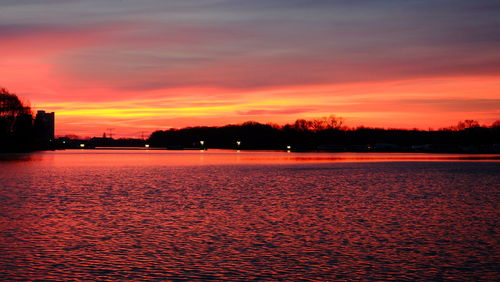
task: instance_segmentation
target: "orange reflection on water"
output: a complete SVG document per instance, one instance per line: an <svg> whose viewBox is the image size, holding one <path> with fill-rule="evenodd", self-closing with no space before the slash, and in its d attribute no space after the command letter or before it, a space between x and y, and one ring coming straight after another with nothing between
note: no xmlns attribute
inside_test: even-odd
<svg viewBox="0 0 500 282"><path fill-rule="evenodd" d="M497 276L495 250L497 239L499 166L495 163L470 161L442 162L425 160L460 160L461 155L314 153L207 151L169 151L70 150L35 153L31 159L0 163L0 276L5 280L96 280L100 281L199 280L302 280L310 281L387 280L477 280L494 281Z"/></svg>
<svg viewBox="0 0 500 282"><path fill-rule="evenodd" d="M481 155L477 154L466 155L462 154L438 154L416 153L301 153L274 151L240 151L211 149L206 151L190 150L169 151L165 150L133 150L97 149L95 150L72 150L49 152L42 152L34 154L30 159L49 161L56 166L173 166L200 165L227 165L250 164L282 164L305 163L356 162L409 162L432 161L500 161L500 155L496 154Z"/></svg>

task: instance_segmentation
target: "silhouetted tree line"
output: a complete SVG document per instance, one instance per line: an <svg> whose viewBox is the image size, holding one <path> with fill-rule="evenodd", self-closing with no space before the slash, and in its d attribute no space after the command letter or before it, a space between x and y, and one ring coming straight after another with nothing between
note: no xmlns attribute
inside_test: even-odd
<svg viewBox="0 0 500 282"><path fill-rule="evenodd" d="M44 111L38 111L35 119L29 105L18 98L18 96L10 92L4 88L0 88L0 152L21 152L37 150L55 149L54 130L54 113L47 113Z"/></svg>
<svg viewBox="0 0 500 282"><path fill-rule="evenodd" d="M289 145L292 151L313 151L317 150L332 151L370 151L433 152L451 152L488 153L499 152L500 136L500 120L489 126L480 126L477 121L469 120L463 121L454 126L437 130L416 130L371 128L367 127L348 128L344 125L343 118L330 117L307 120L300 119L291 124L287 124L282 126L274 124L264 124L252 121L237 125L229 125L218 127L191 127L153 132L148 140L152 147L165 147L169 149L206 148L244 149L253 150L263 149L280 150L286 150Z"/></svg>
<svg viewBox="0 0 500 282"><path fill-rule="evenodd" d="M31 108L20 100L17 96L4 88L0 88L0 151L4 152L27 151L35 148L35 135Z"/></svg>

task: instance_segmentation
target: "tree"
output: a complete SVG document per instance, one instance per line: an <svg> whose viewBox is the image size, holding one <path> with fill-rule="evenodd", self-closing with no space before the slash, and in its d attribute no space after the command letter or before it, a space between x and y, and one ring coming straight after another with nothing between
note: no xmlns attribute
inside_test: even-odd
<svg viewBox="0 0 500 282"><path fill-rule="evenodd" d="M340 117L335 117L334 115L330 115L327 119L327 125L328 129L341 129L343 124L344 124L344 119Z"/></svg>
<svg viewBox="0 0 500 282"><path fill-rule="evenodd" d="M33 120L31 108L23 103L15 94L11 93L6 88L0 88L0 150L29 150L33 145Z"/></svg>
<svg viewBox="0 0 500 282"><path fill-rule="evenodd" d="M464 130L469 128L473 128L480 127L479 122L475 120L463 120L465 121L460 121L455 128L459 131Z"/></svg>
<svg viewBox="0 0 500 282"><path fill-rule="evenodd" d="M297 119L293 125L293 128L298 131L308 131L310 127L310 121L308 121L304 119Z"/></svg>
<svg viewBox="0 0 500 282"><path fill-rule="evenodd" d="M27 115L32 115L31 108L28 106L23 104L20 100L15 94L11 93L5 88L0 88L0 117L3 127L0 129L7 132L13 132L15 128L17 121Z"/></svg>

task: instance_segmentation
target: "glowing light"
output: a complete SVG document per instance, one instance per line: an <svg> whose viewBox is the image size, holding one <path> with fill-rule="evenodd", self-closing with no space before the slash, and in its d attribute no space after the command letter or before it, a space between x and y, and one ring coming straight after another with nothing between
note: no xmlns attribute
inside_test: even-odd
<svg viewBox="0 0 500 282"><path fill-rule="evenodd" d="M85 144L81 143L83 144L80 144L80 147L83 148L85 147Z"/></svg>

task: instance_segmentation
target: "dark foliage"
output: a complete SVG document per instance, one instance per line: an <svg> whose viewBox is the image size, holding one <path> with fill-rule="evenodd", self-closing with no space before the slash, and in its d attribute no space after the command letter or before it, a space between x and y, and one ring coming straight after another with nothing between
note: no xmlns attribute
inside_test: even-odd
<svg viewBox="0 0 500 282"><path fill-rule="evenodd" d="M23 103L16 95L3 88L0 88L0 151L7 151L11 152L20 151L26 151L34 148L34 141L33 120L31 108Z"/></svg>
<svg viewBox="0 0 500 282"><path fill-rule="evenodd" d="M168 149L208 148L245 149L253 150L260 149L283 150L290 146L295 151L323 150L328 151L391 151L481 153L491 153L498 152L500 141L500 123L496 122L489 127L481 126L475 121L468 120L460 123L456 126L433 131L371 128L361 127L355 129L342 127L342 120L333 117L313 120L298 120L294 123L281 126L252 122L248 122L238 125L228 125L220 127L194 127L157 131L152 134L148 141L153 147L164 147ZM242 142L238 146L237 141ZM203 140L203 145L199 142Z"/></svg>

